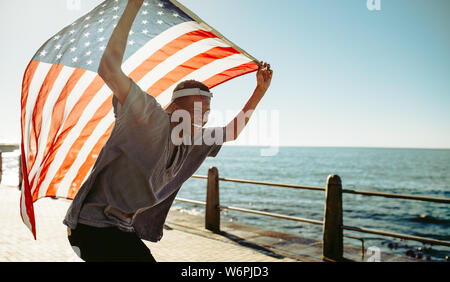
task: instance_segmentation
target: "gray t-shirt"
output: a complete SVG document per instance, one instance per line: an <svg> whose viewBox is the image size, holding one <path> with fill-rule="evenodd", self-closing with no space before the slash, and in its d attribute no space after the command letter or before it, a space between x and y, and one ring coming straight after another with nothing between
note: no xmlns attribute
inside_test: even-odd
<svg viewBox="0 0 450 282"><path fill-rule="evenodd" d="M225 127L203 129L203 135L214 137L217 132L221 131L222 138L210 146L204 142L200 145L184 145L174 146L171 140L171 132L172 128L169 115L163 110L155 98L143 91L131 78L131 88L125 102L122 106L114 96L113 103L116 121L110 137L102 149L91 173L76 195L64 219L64 224L73 229L80 223L96 227L109 227L114 226L126 232L136 232L141 239L156 242L162 238L163 232L163 226L170 208L183 183L192 176L207 156L215 157L221 148L225 135Z"/></svg>

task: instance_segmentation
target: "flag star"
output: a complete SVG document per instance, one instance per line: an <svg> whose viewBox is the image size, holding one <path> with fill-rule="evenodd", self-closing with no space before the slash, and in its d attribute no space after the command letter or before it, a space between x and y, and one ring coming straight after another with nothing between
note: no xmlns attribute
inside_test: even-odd
<svg viewBox="0 0 450 282"><path fill-rule="evenodd" d="M92 53L90 50L84 54L86 55L84 56L90 56Z"/></svg>
<svg viewBox="0 0 450 282"><path fill-rule="evenodd" d="M117 24L114 24L113 27L116 28Z"/></svg>
<svg viewBox="0 0 450 282"><path fill-rule="evenodd" d="M175 17L179 17L179 14L178 13L174 13L173 16Z"/></svg>
<svg viewBox="0 0 450 282"><path fill-rule="evenodd" d="M102 15L104 14L104 11L101 11L97 14ZM103 5L102 7L104 7Z"/></svg>
<svg viewBox="0 0 450 282"><path fill-rule="evenodd" d="M60 59L62 56L62 54L58 54L57 57L57 59Z"/></svg>
<svg viewBox="0 0 450 282"><path fill-rule="evenodd" d="M89 16L88 15L85 19L86 20L88 20L92 17Z"/></svg>
<svg viewBox="0 0 450 282"><path fill-rule="evenodd" d="M78 59L79 58L75 57L73 58L72 59L72 60L74 63L78 61Z"/></svg>
<svg viewBox="0 0 450 282"><path fill-rule="evenodd" d="M161 3L159 3L158 5L159 7L163 7L165 6Z"/></svg>
<svg viewBox="0 0 450 282"><path fill-rule="evenodd" d="M87 28L91 25L89 24L87 24L83 27L86 28Z"/></svg>
<svg viewBox="0 0 450 282"><path fill-rule="evenodd" d="M143 20L142 23L143 24L147 24L149 22L147 20Z"/></svg>
<svg viewBox="0 0 450 282"><path fill-rule="evenodd" d="M61 44L59 44L55 46L55 50L59 50L61 48Z"/></svg>
<svg viewBox="0 0 450 282"><path fill-rule="evenodd" d="M85 38L86 37L89 37L90 33L88 32L84 33Z"/></svg>
<svg viewBox="0 0 450 282"><path fill-rule="evenodd" d="M90 42L89 41L84 44L86 48L87 47L90 46Z"/></svg>
<svg viewBox="0 0 450 282"><path fill-rule="evenodd" d="M104 31L104 28L102 27L98 29L99 34L100 33Z"/></svg>
<svg viewBox="0 0 450 282"><path fill-rule="evenodd" d="M42 56L46 56L47 52L48 51L44 50L42 51L41 51L40 55Z"/></svg>
<svg viewBox="0 0 450 282"><path fill-rule="evenodd" d="M103 49L104 51L106 47L105 46L101 46L100 48L99 46L99 50L103 51Z"/></svg>
<svg viewBox="0 0 450 282"><path fill-rule="evenodd" d="M70 30L69 33L71 34L75 33L75 30Z"/></svg>
<svg viewBox="0 0 450 282"><path fill-rule="evenodd" d="M100 7L106 7L107 5L108 4L104 4Z"/></svg>
<svg viewBox="0 0 450 282"><path fill-rule="evenodd" d="M165 13L161 11L160 12L159 10L158 15L163 15Z"/></svg>
<svg viewBox="0 0 450 282"><path fill-rule="evenodd" d="M57 40L60 39L60 35L56 35L53 39L53 40Z"/></svg>
<svg viewBox="0 0 450 282"><path fill-rule="evenodd" d="M144 6L148 6L148 2L144 2L143 4Z"/></svg>
<svg viewBox="0 0 450 282"><path fill-rule="evenodd" d="M90 60L86 62L87 65L91 65L93 62L94 61Z"/></svg>
<svg viewBox="0 0 450 282"><path fill-rule="evenodd" d="M71 53L72 52L75 52L77 48L75 47L74 47L70 48Z"/></svg>
<svg viewBox="0 0 450 282"><path fill-rule="evenodd" d="M112 9L116 11L120 8L117 6L116 6Z"/></svg>
<svg viewBox="0 0 450 282"><path fill-rule="evenodd" d="M118 17L118 15L114 15L113 18L113 19L117 19Z"/></svg>
<svg viewBox="0 0 450 282"><path fill-rule="evenodd" d="M132 40L127 43L130 45L134 45L135 41Z"/></svg>
<svg viewBox="0 0 450 282"><path fill-rule="evenodd" d="M147 34L148 32L147 28L146 30L145 28L142 32L143 34Z"/></svg>
<svg viewBox="0 0 450 282"><path fill-rule="evenodd" d="M143 15L147 15L148 13L147 9L146 11L145 9L142 13Z"/></svg>
<svg viewBox="0 0 450 282"><path fill-rule="evenodd" d="M163 24L163 21L162 20L158 20L157 23L159 24Z"/></svg>
<svg viewBox="0 0 450 282"><path fill-rule="evenodd" d="M101 37L97 40L100 42L104 41L105 39L105 37Z"/></svg>
<svg viewBox="0 0 450 282"><path fill-rule="evenodd" d="M102 19L98 20L99 23L103 23L104 22L104 18L100 18Z"/></svg>
<svg viewBox="0 0 450 282"><path fill-rule="evenodd" d="M77 22L75 22L70 25L73 26L77 24Z"/></svg>
<svg viewBox="0 0 450 282"><path fill-rule="evenodd" d="M133 35L134 33L134 31L132 30L130 30L129 35Z"/></svg>
<svg viewBox="0 0 450 282"><path fill-rule="evenodd" d="M72 43L76 40L73 38L69 40L71 41L70 42Z"/></svg>

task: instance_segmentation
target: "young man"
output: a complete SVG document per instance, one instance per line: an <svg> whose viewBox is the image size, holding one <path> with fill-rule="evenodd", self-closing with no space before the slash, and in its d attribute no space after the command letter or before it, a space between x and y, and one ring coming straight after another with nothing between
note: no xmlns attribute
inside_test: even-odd
<svg viewBox="0 0 450 282"><path fill-rule="evenodd" d="M273 75L269 65L261 62L257 77L257 87L241 113L225 127L203 129L207 120L203 119L210 109L210 100L212 96L207 86L199 82L191 80L180 83L174 91L171 104L164 111L154 97L146 93L131 79L124 74L121 68L127 37L137 13L142 5L143 0L130 0L111 38L100 64L99 74L114 93L113 103L116 120L114 128L109 139L102 149L91 173L78 192L67 213L64 222L68 227L68 235L69 241L76 253L85 261L155 261L150 251L140 239L156 242L161 239L164 223L169 210L182 184L194 174L206 157L215 157L224 142L235 140L248 122L249 118L269 87ZM209 136L216 141L207 143L202 140L205 136ZM201 121L196 118L200 113Z"/></svg>

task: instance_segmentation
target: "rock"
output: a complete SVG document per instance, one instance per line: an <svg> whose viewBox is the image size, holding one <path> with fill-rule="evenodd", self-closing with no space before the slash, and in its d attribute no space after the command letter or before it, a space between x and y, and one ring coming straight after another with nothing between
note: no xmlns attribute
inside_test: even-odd
<svg viewBox="0 0 450 282"><path fill-rule="evenodd" d="M392 249L394 245L392 245L394 244L390 242L389 244L388 242L388 246L391 250Z"/></svg>
<svg viewBox="0 0 450 282"><path fill-rule="evenodd" d="M413 251L410 249L408 249L405 253L407 256L414 257L415 255L414 251Z"/></svg>
<svg viewBox="0 0 450 282"><path fill-rule="evenodd" d="M421 253L417 253L415 257L417 259L422 259L423 255Z"/></svg>

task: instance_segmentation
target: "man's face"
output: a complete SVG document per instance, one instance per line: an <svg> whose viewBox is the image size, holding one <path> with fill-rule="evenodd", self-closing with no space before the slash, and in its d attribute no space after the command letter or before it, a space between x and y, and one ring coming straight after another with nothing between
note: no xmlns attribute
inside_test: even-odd
<svg viewBox="0 0 450 282"><path fill-rule="evenodd" d="M182 127L184 133L180 133L183 135L187 133L187 130L190 130L189 136L194 136L201 132L201 128L206 125L208 121L208 117L210 109L210 98L202 96L189 96L180 98L176 103L176 107L174 112L172 112L172 117L175 116L175 118Z"/></svg>

